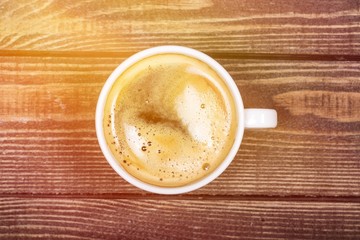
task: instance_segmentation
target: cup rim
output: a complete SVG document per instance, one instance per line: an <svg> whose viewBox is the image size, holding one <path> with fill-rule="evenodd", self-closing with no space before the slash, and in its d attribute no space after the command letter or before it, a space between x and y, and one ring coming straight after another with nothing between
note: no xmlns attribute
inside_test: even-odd
<svg viewBox="0 0 360 240"><path fill-rule="evenodd" d="M234 81L228 72L215 60L206 54L194 49L182 46L170 45L163 45L165 46L152 47L139 52L124 60L111 74L106 81L100 93L96 107L95 120L96 134L101 149L106 159L113 169L124 179L129 183L143 190L154 193L161 194L180 194L189 192L200 188L206 185L215 179L226 170L234 158L240 146L243 137L244 127L244 105L239 91ZM127 69L134 64L142 59L159 54L164 54L167 53L172 53L186 55L197 59L207 64L223 79L231 94L234 100L237 119L237 128L234 142L228 154L219 166L213 171L201 179L183 186L175 187L162 187L146 183L134 177L126 171L116 159L109 148L105 139L103 127L104 109L108 94L117 78Z"/></svg>

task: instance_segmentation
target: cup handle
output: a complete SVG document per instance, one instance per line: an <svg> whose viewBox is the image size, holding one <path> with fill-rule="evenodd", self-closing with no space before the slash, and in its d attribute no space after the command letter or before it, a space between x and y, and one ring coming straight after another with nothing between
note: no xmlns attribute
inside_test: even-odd
<svg viewBox="0 0 360 240"><path fill-rule="evenodd" d="M277 125L277 114L276 110L272 109L266 109L250 108L244 110L245 128L275 128Z"/></svg>

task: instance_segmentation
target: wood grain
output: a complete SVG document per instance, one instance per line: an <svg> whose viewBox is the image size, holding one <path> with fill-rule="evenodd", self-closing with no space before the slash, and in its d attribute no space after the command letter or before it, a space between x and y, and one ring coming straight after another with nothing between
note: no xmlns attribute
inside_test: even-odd
<svg viewBox="0 0 360 240"><path fill-rule="evenodd" d="M294 0L225 0L124 1L68 0L1 0L0 5L0 239L239 239L360 239L360 4L359 0L298 1ZM276 129L246 131L242 145L230 167L215 181L203 188L186 195L165 196L146 193L128 184L113 171L101 153L95 134L94 115L98 95L106 79L116 66L133 53L146 48L166 44L189 46L206 52L220 62L232 75L241 93L246 107L276 108L280 121Z"/></svg>
<svg viewBox="0 0 360 240"><path fill-rule="evenodd" d="M74 199L2 198L0 202L0 239L48 239L51 235L51 239L212 239L357 239L360 235L360 203L319 203L297 202L261 201L197 200L122 200L92 199L78 200Z"/></svg>
<svg viewBox="0 0 360 240"><path fill-rule="evenodd" d="M66 0L42 1L4 0L0 2L0 50L25 50L52 51L70 51L75 55L85 51L106 52L133 52L156 45L173 44L183 45L210 52L309 54L338 54L359 55L360 49L359 0L340 1L336 0L322 1L303 0L305 1L287 0L269 1L265 0L245 1L241 0L233 1L210 0L142 1L74 1Z"/></svg>
<svg viewBox="0 0 360 240"><path fill-rule="evenodd" d="M324 196L341 197L360 196L360 120L359 116L360 96L360 63L341 61L277 61L242 59L217 59L232 75L242 94L245 106L273 108L277 109L279 116L278 129L255 131L246 131L242 145L235 159L231 165L219 179L193 194L209 195ZM15 194L62 194L66 195L99 194L125 194L144 193L123 181L110 167L104 158L97 144L94 125L94 116L97 97L106 78L124 58L19 57L9 56L0 58L0 195Z"/></svg>

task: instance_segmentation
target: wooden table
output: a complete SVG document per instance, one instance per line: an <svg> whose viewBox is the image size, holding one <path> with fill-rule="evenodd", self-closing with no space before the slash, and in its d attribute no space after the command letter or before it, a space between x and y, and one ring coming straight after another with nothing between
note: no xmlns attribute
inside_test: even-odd
<svg viewBox="0 0 360 240"><path fill-rule="evenodd" d="M360 239L360 0L329 0L325 1L303 0L247 0L239 1L202 0L148 1L84 1L23 1L1 0L0 8L0 239L264 239ZM98 95L106 79L116 66L133 53L146 48L165 44L183 45L201 50L216 59L230 72L242 94L246 107L276 108L278 112L279 121L277 129L259 131L246 131L242 145L233 163L218 179L201 189L188 194L173 196L149 194L128 184L113 171L101 153L95 134L94 115Z"/></svg>

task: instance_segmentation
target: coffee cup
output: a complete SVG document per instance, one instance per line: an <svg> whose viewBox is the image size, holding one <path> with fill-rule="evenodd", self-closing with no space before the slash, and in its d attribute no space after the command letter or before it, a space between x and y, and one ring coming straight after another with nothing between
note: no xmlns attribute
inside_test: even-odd
<svg viewBox="0 0 360 240"><path fill-rule="evenodd" d="M257 108L245 109L239 90L229 73L215 60L202 52L190 48L179 46L160 46L144 50L133 55L124 61L114 70L105 83L102 89L97 103L95 120L97 137L101 149L106 159L111 166L121 177L134 186L149 192L161 194L181 194L201 188L217 178L230 165L239 149L245 128L274 128L277 124L277 112L273 109L265 109Z"/></svg>

